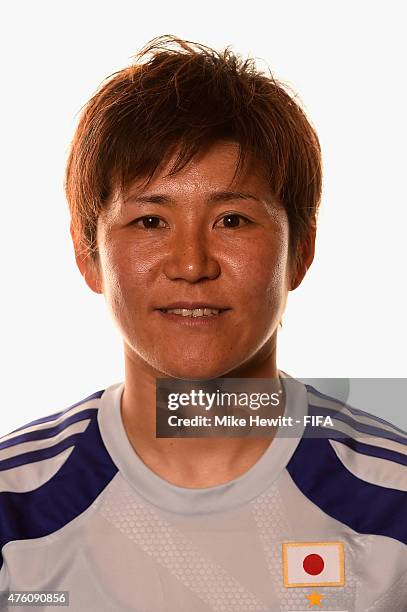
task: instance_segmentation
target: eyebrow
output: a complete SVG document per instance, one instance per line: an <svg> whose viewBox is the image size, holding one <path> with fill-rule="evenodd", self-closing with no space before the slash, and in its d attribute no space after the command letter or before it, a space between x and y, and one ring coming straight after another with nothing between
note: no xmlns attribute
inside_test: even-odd
<svg viewBox="0 0 407 612"><path fill-rule="evenodd" d="M227 191L223 190L221 191L217 191L212 193L207 200L209 203L224 202L239 199L256 201L263 204L265 201L248 192L236 191ZM146 203L161 204L174 205L175 203L173 199L163 194L135 194L127 197L124 201L124 203L137 203L142 204Z"/></svg>

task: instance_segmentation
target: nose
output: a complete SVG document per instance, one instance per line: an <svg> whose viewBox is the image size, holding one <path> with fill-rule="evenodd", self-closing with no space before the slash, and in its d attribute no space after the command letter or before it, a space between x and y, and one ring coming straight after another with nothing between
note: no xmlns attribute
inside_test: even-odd
<svg viewBox="0 0 407 612"><path fill-rule="evenodd" d="M208 238L198 231L185 231L174 236L165 259L163 269L166 276L171 280L185 280L190 283L195 283L205 279L214 279L218 277L220 273L220 266L217 259L211 251Z"/></svg>

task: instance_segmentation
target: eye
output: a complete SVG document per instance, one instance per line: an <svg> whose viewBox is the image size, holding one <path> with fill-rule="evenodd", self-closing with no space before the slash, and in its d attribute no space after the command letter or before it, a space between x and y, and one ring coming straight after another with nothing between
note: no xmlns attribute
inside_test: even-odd
<svg viewBox="0 0 407 612"><path fill-rule="evenodd" d="M216 225L218 225L218 223L222 223L221 227L230 229L234 229L242 227L251 223L251 221L239 214L234 213L230 213L225 215L218 221Z"/></svg>
<svg viewBox="0 0 407 612"><path fill-rule="evenodd" d="M161 218L154 216L144 216L134 220L131 224L142 229L161 229L167 227L165 223Z"/></svg>

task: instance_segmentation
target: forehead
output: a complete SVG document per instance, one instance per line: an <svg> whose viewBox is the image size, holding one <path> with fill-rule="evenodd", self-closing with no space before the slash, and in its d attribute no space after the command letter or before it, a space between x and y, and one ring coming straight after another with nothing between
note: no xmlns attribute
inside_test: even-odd
<svg viewBox="0 0 407 612"><path fill-rule="evenodd" d="M180 147L175 147L166 157L156 170L151 178L139 177L130 182L120 194L116 191L116 198L123 202L136 195L140 195L148 191L165 190L176 195L201 192L209 192L223 189L240 188L253 189L265 196L271 196L271 190L260 164L256 162L252 156L246 155L245 163L238 168L240 149L238 143L230 141L218 141L198 152L185 166L174 172L174 166L178 156Z"/></svg>

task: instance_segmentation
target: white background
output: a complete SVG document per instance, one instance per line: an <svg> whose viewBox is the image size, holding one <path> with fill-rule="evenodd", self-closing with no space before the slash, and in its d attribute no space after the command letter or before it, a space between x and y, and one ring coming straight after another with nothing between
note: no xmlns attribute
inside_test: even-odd
<svg viewBox="0 0 407 612"><path fill-rule="evenodd" d="M230 45L244 56L251 54L297 91L320 136L324 158L325 182L315 260L302 286L291 294L279 343L278 367L297 377L406 377L406 209L406 44L403 2L337 1L197 2L60 1L10 2L1 4L1 147L2 151L1 212L1 402L0 435L37 417L61 410L90 394L124 378L121 339L107 311L103 297L90 292L75 265L69 233L69 217L63 191L64 166L78 111L106 76L130 63L132 55L154 36L170 33L218 48ZM407 410L382 403L374 410L405 425Z"/></svg>

